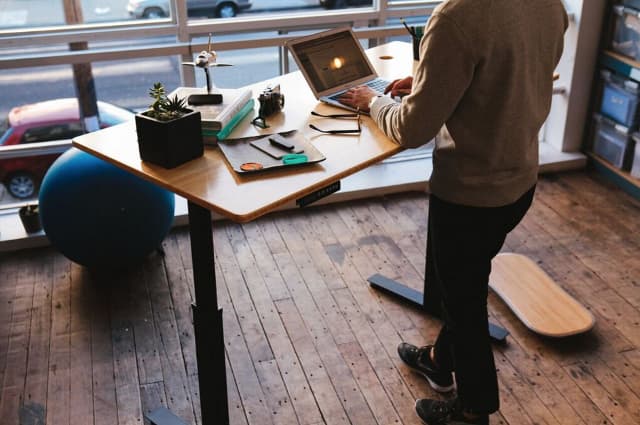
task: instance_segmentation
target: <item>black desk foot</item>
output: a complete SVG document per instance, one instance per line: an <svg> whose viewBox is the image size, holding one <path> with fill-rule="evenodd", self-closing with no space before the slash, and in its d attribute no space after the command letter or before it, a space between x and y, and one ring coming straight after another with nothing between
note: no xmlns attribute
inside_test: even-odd
<svg viewBox="0 0 640 425"><path fill-rule="evenodd" d="M153 425L189 425L181 419L175 415L165 407L161 407L156 409L145 415L145 418Z"/></svg>
<svg viewBox="0 0 640 425"><path fill-rule="evenodd" d="M409 302L415 307L423 309L424 305L424 294L379 274L374 274L367 279L371 286L384 291L390 294L401 298ZM507 330L499 326L489 322L489 334L492 339L497 342L504 343L509 333Z"/></svg>

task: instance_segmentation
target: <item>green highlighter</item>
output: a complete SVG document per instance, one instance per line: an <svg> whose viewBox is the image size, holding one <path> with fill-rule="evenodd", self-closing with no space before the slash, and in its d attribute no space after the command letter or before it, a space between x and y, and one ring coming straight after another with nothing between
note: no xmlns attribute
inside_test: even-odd
<svg viewBox="0 0 640 425"><path fill-rule="evenodd" d="M302 164L308 162L308 158L306 155L302 154L287 154L282 157L283 164L285 165L289 165Z"/></svg>

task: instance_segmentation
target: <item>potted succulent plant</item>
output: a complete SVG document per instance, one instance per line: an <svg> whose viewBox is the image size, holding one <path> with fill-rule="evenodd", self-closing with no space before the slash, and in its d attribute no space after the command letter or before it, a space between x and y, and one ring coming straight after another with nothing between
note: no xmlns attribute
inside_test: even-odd
<svg viewBox="0 0 640 425"><path fill-rule="evenodd" d="M188 109L184 99L180 99L177 95L169 98L162 83L155 83L148 93L154 100L146 111L136 114L135 119L140 156L142 160L168 168L173 168L195 158L203 155L204 150L202 137L200 112Z"/></svg>
<svg viewBox="0 0 640 425"><path fill-rule="evenodd" d="M24 206L19 209L19 216L22 223L27 233L34 233L40 231L42 227L40 222L39 209L38 204L29 204Z"/></svg>

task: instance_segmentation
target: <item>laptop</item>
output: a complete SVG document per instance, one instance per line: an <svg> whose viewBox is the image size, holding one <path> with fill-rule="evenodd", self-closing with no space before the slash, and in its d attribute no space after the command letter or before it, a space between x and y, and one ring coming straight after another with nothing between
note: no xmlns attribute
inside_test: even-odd
<svg viewBox="0 0 640 425"><path fill-rule="evenodd" d="M379 77L367 57L363 49L350 27L342 27L290 40L286 44L316 98L323 102L346 109L356 111L351 107L341 103L337 100L345 91L359 85L367 85L377 92L382 93L389 82Z"/></svg>

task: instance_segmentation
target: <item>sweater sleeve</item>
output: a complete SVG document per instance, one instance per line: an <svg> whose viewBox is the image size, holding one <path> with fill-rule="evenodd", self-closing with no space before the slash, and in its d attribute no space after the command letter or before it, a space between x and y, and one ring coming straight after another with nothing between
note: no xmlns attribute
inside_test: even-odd
<svg viewBox="0 0 640 425"><path fill-rule="evenodd" d="M434 14L428 24L420 46L421 58L416 70L411 94L404 97L401 103L397 103L386 97L378 99L372 106L371 115L385 134L397 143L407 148L418 147L430 141L439 131L453 112L472 80L476 59L462 30L446 15Z"/></svg>

